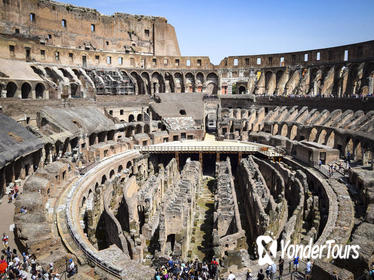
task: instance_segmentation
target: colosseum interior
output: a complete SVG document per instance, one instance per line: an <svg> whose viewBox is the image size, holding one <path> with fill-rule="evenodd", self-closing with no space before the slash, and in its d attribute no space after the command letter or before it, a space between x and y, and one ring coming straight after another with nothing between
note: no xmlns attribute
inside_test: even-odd
<svg viewBox="0 0 374 280"><path fill-rule="evenodd" d="M310 240L319 245L333 239L339 244L355 244L360 246L359 259L333 259L326 257L314 261L312 279L332 279L334 272L342 279L364 279L374 260L374 173L373 169L374 133L374 41L300 52L226 57L217 65L211 63L209 57L181 56L175 31L165 18L117 13L111 16L101 15L98 11L46 0L2 0L0 4L0 195L5 206L12 190L20 188L9 222L14 224L13 236L19 251L34 254L41 267L53 262L56 271L63 273L67 259L72 258L79 267L76 279L153 279L156 264L170 257L189 260L211 261L212 257L219 259L221 278L233 270L242 280L249 267L256 273L260 268L255 243L258 236L267 234L278 240L287 239L293 244L307 244ZM289 273L283 279L304 279L302 268L298 274Z"/></svg>

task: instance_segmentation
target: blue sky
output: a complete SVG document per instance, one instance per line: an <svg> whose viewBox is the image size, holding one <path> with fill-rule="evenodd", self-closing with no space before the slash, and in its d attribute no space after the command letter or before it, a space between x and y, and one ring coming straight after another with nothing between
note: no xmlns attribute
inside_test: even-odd
<svg viewBox="0 0 374 280"><path fill-rule="evenodd" d="M175 27L182 55L209 56L214 64L218 64L225 56L286 52L321 48L354 43L363 41L374 40L374 0L301 0L297 1L281 0L162 0L61 0L63 2L86 7L94 8L107 15L117 12L167 17L169 23Z"/></svg>

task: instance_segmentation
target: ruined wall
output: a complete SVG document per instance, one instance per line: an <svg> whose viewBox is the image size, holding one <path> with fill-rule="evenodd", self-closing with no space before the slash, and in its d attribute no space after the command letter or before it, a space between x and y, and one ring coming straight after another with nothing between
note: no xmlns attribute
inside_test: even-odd
<svg viewBox="0 0 374 280"><path fill-rule="evenodd" d="M113 50L126 53L144 53L156 55L167 55L176 56L180 55L179 48L174 28L168 24L166 18L141 16L117 13L111 16L102 15L96 10L45 0L19 0L15 1L2 1L0 17L1 19L0 32L4 34L11 35L21 38L28 38L37 40L44 45L53 45L67 48L91 50L112 51Z"/></svg>

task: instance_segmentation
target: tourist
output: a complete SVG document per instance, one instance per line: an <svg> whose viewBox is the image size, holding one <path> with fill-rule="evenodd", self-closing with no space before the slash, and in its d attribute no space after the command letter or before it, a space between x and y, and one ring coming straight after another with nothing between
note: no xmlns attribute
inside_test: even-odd
<svg viewBox="0 0 374 280"><path fill-rule="evenodd" d="M293 264L295 272L296 271L298 271L299 263L299 258L297 255L294 259Z"/></svg>
<svg viewBox="0 0 374 280"><path fill-rule="evenodd" d="M339 280L339 277L336 271L333 272L332 280Z"/></svg>
<svg viewBox="0 0 374 280"><path fill-rule="evenodd" d="M374 262L371 266L371 270L369 272L369 276L370 278L368 279L373 280L374 280Z"/></svg>
<svg viewBox="0 0 374 280"><path fill-rule="evenodd" d="M233 274L231 270L230 273L227 279L228 280L235 280L236 278L234 274Z"/></svg>
<svg viewBox="0 0 374 280"><path fill-rule="evenodd" d="M263 271L261 268L257 276L257 280L264 280L265 278L265 274L264 276Z"/></svg>
<svg viewBox="0 0 374 280"><path fill-rule="evenodd" d="M266 279L270 279L271 272L271 268L272 269L270 264L269 264L266 269L265 274L266 272Z"/></svg>
<svg viewBox="0 0 374 280"><path fill-rule="evenodd" d="M311 276L312 267L312 263L310 259L308 259L308 261L306 265L306 275L305 279L308 279L309 280Z"/></svg>
<svg viewBox="0 0 374 280"><path fill-rule="evenodd" d="M271 266L270 277L271 280L273 280L277 270L277 267L275 263L274 262Z"/></svg>
<svg viewBox="0 0 374 280"><path fill-rule="evenodd" d="M284 260L285 259L281 258L279 260L279 278L280 280L283 275L284 264Z"/></svg>
<svg viewBox="0 0 374 280"><path fill-rule="evenodd" d="M248 269L246 276L246 280L253 280L252 272L251 269Z"/></svg>
<svg viewBox="0 0 374 280"><path fill-rule="evenodd" d="M69 259L69 263L67 268L68 276L68 277L72 277L75 273L76 275L77 270L76 272L76 267L74 261L71 259Z"/></svg>
<svg viewBox="0 0 374 280"><path fill-rule="evenodd" d="M7 233L3 233L2 240L4 249L5 247L5 250L8 246L9 237L5 234Z"/></svg>

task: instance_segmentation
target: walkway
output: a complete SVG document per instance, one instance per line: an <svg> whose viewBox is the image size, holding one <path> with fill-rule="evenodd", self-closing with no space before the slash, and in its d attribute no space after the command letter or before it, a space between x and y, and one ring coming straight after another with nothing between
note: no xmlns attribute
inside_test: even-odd
<svg viewBox="0 0 374 280"><path fill-rule="evenodd" d="M192 230L191 243L191 259L199 258L197 259L202 260L206 259L206 260L210 261L213 255L212 241L213 222L214 200L214 196L212 192L212 189L215 182L215 179L211 177L206 177L204 176L202 185L200 190L197 194L196 208L195 215L194 226Z"/></svg>
<svg viewBox="0 0 374 280"><path fill-rule="evenodd" d="M0 201L0 216L1 214L0 222L0 234L2 238L3 233L7 234L9 238L9 245L13 250L13 248L17 248L14 239L14 233L10 230L11 226L13 229L14 223L14 213L15 209L14 202L12 203L8 203L8 197L9 196L5 195L4 196ZM1 249L3 249L2 245L2 241L1 244Z"/></svg>

